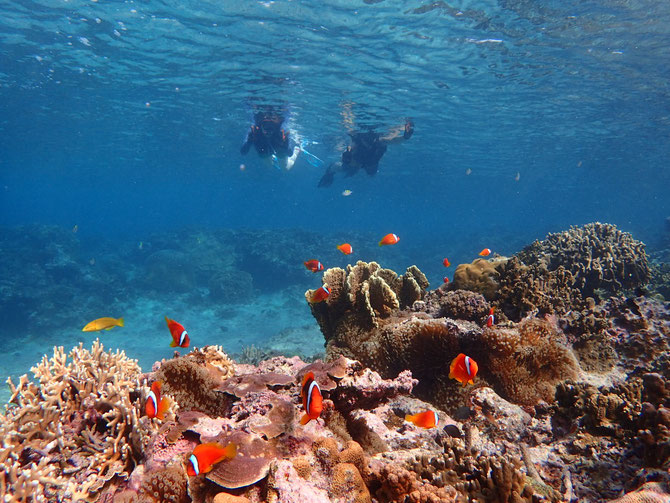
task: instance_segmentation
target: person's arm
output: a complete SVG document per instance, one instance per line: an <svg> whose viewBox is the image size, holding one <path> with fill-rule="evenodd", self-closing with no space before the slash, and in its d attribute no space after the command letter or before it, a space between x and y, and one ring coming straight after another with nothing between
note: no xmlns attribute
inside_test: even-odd
<svg viewBox="0 0 670 503"><path fill-rule="evenodd" d="M380 137L380 141L389 144L399 143L405 140L408 140L412 135L414 130L413 121L407 120L404 125L400 125L396 127L386 135Z"/></svg>
<svg viewBox="0 0 670 503"><path fill-rule="evenodd" d="M242 155L246 155L248 152L253 142L253 138L254 134L253 127L252 127L249 132L247 136L246 142L241 147L240 151Z"/></svg>

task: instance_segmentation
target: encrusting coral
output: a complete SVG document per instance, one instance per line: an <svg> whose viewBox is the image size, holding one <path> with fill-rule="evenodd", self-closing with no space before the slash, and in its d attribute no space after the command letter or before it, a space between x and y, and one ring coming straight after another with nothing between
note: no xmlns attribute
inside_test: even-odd
<svg viewBox="0 0 670 503"><path fill-rule="evenodd" d="M140 405L143 389L140 383L141 371L135 360L128 359L123 352L107 353L97 339L91 350L85 349L81 344L66 355L62 347L54 348L53 358L44 357L32 370L39 383L33 383L24 375L17 386L8 380L12 393L10 403L14 404L0 420L0 434L4 440L0 453L0 492L18 502L41 501L70 501L80 500L93 501L104 486L113 479L125 479L141 460L154 427L152 421L142 415Z"/></svg>

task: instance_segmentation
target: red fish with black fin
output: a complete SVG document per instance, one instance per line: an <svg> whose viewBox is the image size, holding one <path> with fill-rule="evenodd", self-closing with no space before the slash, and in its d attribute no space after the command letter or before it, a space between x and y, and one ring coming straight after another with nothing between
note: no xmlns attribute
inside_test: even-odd
<svg viewBox="0 0 670 503"><path fill-rule="evenodd" d="M154 381L151 386L151 388L146 401L145 407L146 415L150 418L156 417L161 420L164 420L164 415L171 403L170 399L166 397L162 397L161 394L162 383L159 381Z"/></svg>
<svg viewBox="0 0 670 503"><path fill-rule="evenodd" d="M389 245L393 245L399 242L399 237L392 233L390 233L386 235L379 241L378 245L381 246Z"/></svg>
<svg viewBox="0 0 670 503"><path fill-rule="evenodd" d="M326 286L328 285L324 285L315 291L311 294L310 303L315 304L324 301L328 298L330 294L330 289Z"/></svg>
<svg viewBox="0 0 670 503"><path fill-rule="evenodd" d="M309 270L315 273L324 270L324 266L318 260L314 259L304 262L305 267Z"/></svg>
<svg viewBox="0 0 670 503"><path fill-rule="evenodd" d="M406 415L405 420L413 423L417 426L424 428L432 428L437 426L439 420L438 416L436 412L431 410L426 410L426 411L412 415Z"/></svg>
<svg viewBox="0 0 670 503"><path fill-rule="evenodd" d="M491 306L489 314L486 320L486 327L490 327L489 328L493 326L495 322L494 309L496 308L492 307Z"/></svg>
<svg viewBox="0 0 670 503"><path fill-rule="evenodd" d="M307 424L309 421L318 419L323 409L322 396L319 386L315 379L314 373L310 371L306 373L302 380L301 395L305 412L300 421L301 426Z"/></svg>
<svg viewBox="0 0 670 503"><path fill-rule="evenodd" d="M237 453L237 444L231 443L224 447L216 442L212 442L197 445L188 459L187 464L187 475L193 476L210 472L214 465L225 460L234 458Z"/></svg>
<svg viewBox="0 0 670 503"><path fill-rule="evenodd" d="M461 353L451 361L449 377L457 380L465 386L469 383L474 384L473 380L478 371L478 365L474 360L462 353Z"/></svg>
<svg viewBox="0 0 670 503"><path fill-rule="evenodd" d="M486 248L479 252L480 257L481 256L488 256L492 253L490 249L488 248Z"/></svg>
<svg viewBox="0 0 670 503"><path fill-rule="evenodd" d="M177 347L187 348L190 343L190 339L188 333L183 326L179 323L175 321L170 319L166 315L165 319L173 340L170 344L170 347Z"/></svg>
<svg viewBox="0 0 670 503"><path fill-rule="evenodd" d="M445 276L443 279L443 283L448 284L450 282L449 278Z"/></svg>
<svg viewBox="0 0 670 503"><path fill-rule="evenodd" d="M352 246L348 243L339 244L336 248L342 252L343 254L348 255L352 253L353 251Z"/></svg>

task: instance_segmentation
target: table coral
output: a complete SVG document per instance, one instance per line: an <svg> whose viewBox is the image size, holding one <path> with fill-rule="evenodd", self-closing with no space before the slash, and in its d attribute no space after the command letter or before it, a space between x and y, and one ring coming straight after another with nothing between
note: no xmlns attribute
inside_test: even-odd
<svg viewBox="0 0 670 503"><path fill-rule="evenodd" d="M0 476L0 492L10 495L16 501L30 501L35 498L47 500L58 494L61 502L79 499L93 499L110 480L127 478L134 466L141 461L144 449L154 428L152 421L142 416L141 405L142 388L140 384L141 373L136 361L127 358L123 352L106 352L97 339L89 351L81 344L66 355L62 347L54 348L53 358L44 357L32 370L39 384L33 384L24 375L17 386L8 381L12 390L12 403L17 406L9 409L0 424L0 432L4 440L0 458L2 465Z"/></svg>

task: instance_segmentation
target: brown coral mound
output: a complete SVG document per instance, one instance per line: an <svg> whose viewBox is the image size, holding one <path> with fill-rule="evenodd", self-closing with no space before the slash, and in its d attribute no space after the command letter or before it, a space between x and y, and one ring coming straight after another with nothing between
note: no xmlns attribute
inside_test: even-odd
<svg viewBox="0 0 670 503"><path fill-rule="evenodd" d="M635 288L649 282L650 272L644 244L636 240L628 233L618 230L615 225L596 222L579 227L573 226L567 231L551 234L543 241L537 241L522 250L517 256L527 265L538 265L549 271L556 271L560 266L571 273L574 278L575 285L585 297L593 296L595 291L601 289L611 294Z"/></svg>
<svg viewBox="0 0 670 503"><path fill-rule="evenodd" d="M324 273L323 282L329 286L331 292L327 301L310 305L313 314L319 324L329 346L339 347L345 356L353 356L346 351L352 343L365 344L367 331L377 327L385 319L401 308L411 307L413 302L421 299L425 294L428 282L425 276L416 266L409 267L404 275L400 276L390 269L383 269L375 262L368 263L360 261L354 266L348 265L346 271L336 268L329 269ZM305 292L306 299L310 298L313 290Z"/></svg>
<svg viewBox="0 0 670 503"><path fill-rule="evenodd" d="M479 292L489 301L495 300L498 296L500 274L498 268L505 263L507 259L494 259L490 260L479 258L474 260L471 264L461 264L456 268L452 284L452 288Z"/></svg>
<svg viewBox="0 0 670 503"><path fill-rule="evenodd" d="M80 345L66 355L62 347L54 348L54 355L50 359L45 356L32 370L40 384L34 384L24 375L17 386L8 380L13 393L10 402L17 405L0 418L0 434L5 441L0 453L0 492L19 502L30 501L41 498L45 501L68 501L94 499L105 484L115 477L125 478L140 460L152 429L152 421L141 417L141 402L140 370L135 360L128 359L123 352L106 352L97 339L89 352Z"/></svg>
<svg viewBox="0 0 670 503"><path fill-rule="evenodd" d="M423 302L416 302L412 310L416 312L424 312L435 318L439 318L444 317L453 319L464 320L480 323L485 320L489 312L491 306L482 294L466 290L461 290L449 291L443 288L439 288L429 292L425 296Z"/></svg>
<svg viewBox="0 0 670 503"><path fill-rule="evenodd" d="M216 390L222 383L219 369L214 370L210 369L204 363L199 363L199 357L192 357L184 356L163 362L153 378L163 382L163 393L173 398L178 404L181 411L198 411L206 413L214 417L225 415L232 405L231 396Z"/></svg>

